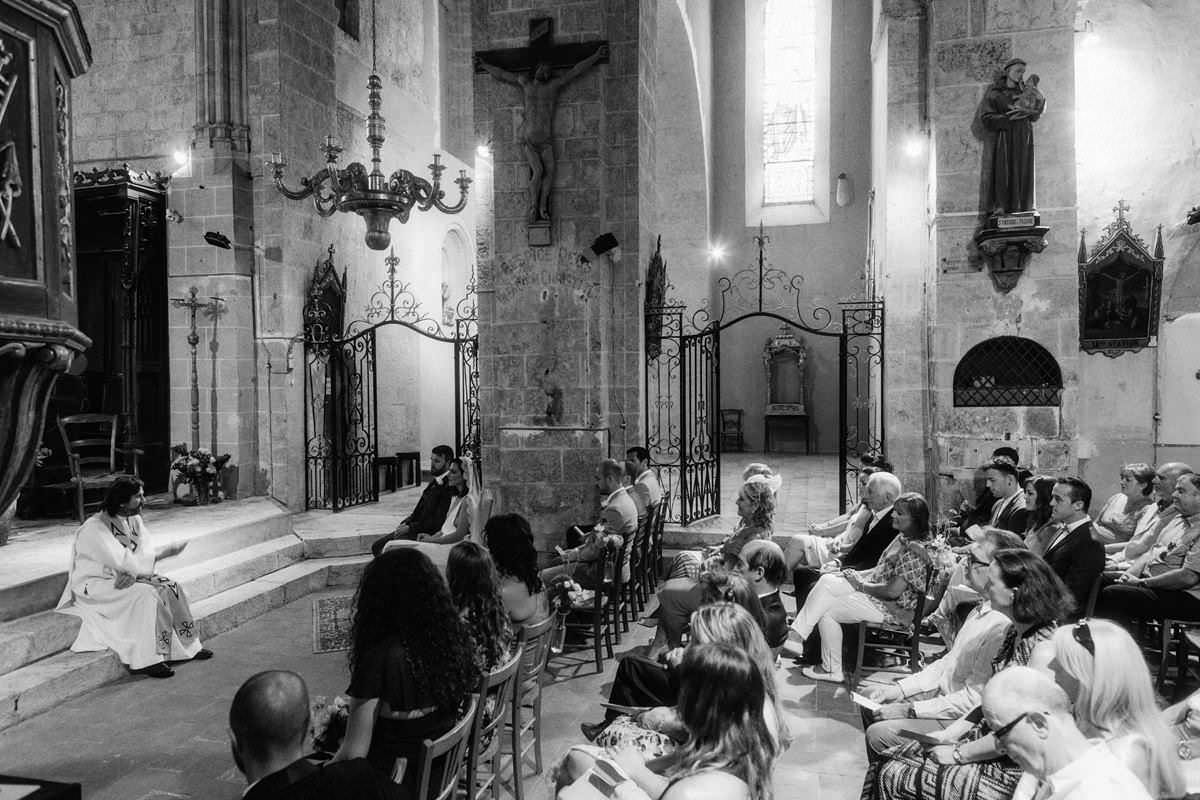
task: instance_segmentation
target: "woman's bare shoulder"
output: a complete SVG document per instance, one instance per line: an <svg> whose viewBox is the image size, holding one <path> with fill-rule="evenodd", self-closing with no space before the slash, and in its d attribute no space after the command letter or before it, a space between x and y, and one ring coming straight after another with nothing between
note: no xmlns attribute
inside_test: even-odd
<svg viewBox="0 0 1200 800"><path fill-rule="evenodd" d="M661 800L748 800L750 795L747 785L743 780L721 770L710 770L685 777L673 783L663 796Z"/></svg>

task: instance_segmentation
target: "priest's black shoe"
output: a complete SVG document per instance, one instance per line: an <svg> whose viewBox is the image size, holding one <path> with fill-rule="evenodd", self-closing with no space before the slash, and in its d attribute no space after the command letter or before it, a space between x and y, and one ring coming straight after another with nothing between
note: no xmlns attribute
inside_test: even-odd
<svg viewBox="0 0 1200 800"><path fill-rule="evenodd" d="M214 654L210 649L202 648L192 658L192 660L207 660L212 658Z"/></svg>
<svg viewBox="0 0 1200 800"><path fill-rule="evenodd" d="M592 743L607 727L607 722L595 723L587 723L585 722L580 724L580 729L585 738Z"/></svg>
<svg viewBox="0 0 1200 800"><path fill-rule="evenodd" d="M161 662L136 670L132 670L133 674L145 675L154 678L170 678L176 673L165 662Z"/></svg>

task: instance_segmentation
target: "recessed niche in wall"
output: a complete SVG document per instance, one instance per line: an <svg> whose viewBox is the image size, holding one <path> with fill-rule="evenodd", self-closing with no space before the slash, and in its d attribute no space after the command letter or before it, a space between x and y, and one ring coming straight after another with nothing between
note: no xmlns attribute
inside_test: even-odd
<svg viewBox="0 0 1200 800"><path fill-rule="evenodd" d="M1060 406L1062 387L1061 371L1054 357L1038 343L1021 337L1003 336L986 340L971 348L962 358L956 368L953 380L953 397L955 407L1014 406Z"/></svg>

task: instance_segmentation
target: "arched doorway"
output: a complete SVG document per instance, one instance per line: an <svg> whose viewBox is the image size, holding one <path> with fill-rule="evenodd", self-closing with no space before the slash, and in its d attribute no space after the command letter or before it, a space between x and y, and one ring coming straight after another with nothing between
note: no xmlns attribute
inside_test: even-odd
<svg viewBox="0 0 1200 800"><path fill-rule="evenodd" d="M880 455L884 439L883 368L884 305L881 299L841 302L836 309L820 306L806 307L802 276L792 276L768 265L765 252L767 238L759 228L757 266L718 279L718 298L713 309L705 306L690 312L685 304L668 299L665 272L657 252L647 281L646 322L646 433L651 459L672 499L667 521L685 525L720 513L721 469L721 347L723 332L753 320L766 320L820 341L836 343L837 387L837 490L841 510L857 500L855 479L863 457Z"/></svg>
<svg viewBox="0 0 1200 800"><path fill-rule="evenodd" d="M455 443L457 452L478 462L480 453L480 420L478 398L478 332L474 282L468 282L465 295L448 318L439 309L434 317L426 313L407 283L398 280L395 269L400 260L392 253L385 260L388 276L368 300L364 317L342 325L344 310L328 311L330 301L345 300L344 274L339 289L329 288L339 282L332 265L332 247L327 268L314 276L326 276L319 287L315 282L305 310L305 508L328 508L335 511L379 500L379 436L378 341L381 331L400 331L416 337L415 342L448 344L452 349ZM309 324L319 318L324 324Z"/></svg>

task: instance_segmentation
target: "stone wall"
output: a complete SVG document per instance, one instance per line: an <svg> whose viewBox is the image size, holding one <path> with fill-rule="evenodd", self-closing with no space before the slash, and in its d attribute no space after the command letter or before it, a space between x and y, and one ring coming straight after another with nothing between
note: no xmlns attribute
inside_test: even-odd
<svg viewBox="0 0 1200 800"><path fill-rule="evenodd" d="M965 479L1001 442L1018 448L1022 462L1038 472L1075 472L1081 409L1081 381L1076 294L1075 79L1073 45L1074 2L1019 4L993 0L948 0L934 4L932 22L932 116L936 140L935 185L937 276L931 314L932 409L936 446L934 466ZM1026 59L1031 73L1039 73L1049 106L1034 128L1036 147L1036 197L1043 224L1051 228L1045 252L1034 256L1014 289L1005 294L995 289L972 239L982 221L980 191L986 142L976 117L980 99L1001 65L1014 55ZM951 380L960 357L979 342L1000 335L1021 336L1038 342L1055 357L1063 373L1064 389L1060 408L1028 407L955 408Z"/></svg>
<svg viewBox="0 0 1200 800"><path fill-rule="evenodd" d="M529 7L494 11L475 3L472 27L476 50L526 46L531 16L554 16L556 42L609 41L610 62L597 65L561 91L555 110L557 169L552 200L553 246L530 247L525 226L528 168L518 138L523 111L519 91L486 75L476 76L476 129L492 141L493 218L483 223L479 263L481 285L480 358L485 483L497 492L499 508L524 514L531 520L541 550L560 542L563 520L587 520L596 516L595 464L610 453L623 456L625 446L636 442L640 427L639 280L647 254L645 241L653 231L653 208L646 170L653 153L647 132L653 127L652 13L632 0L593 0L565 8ZM579 257L597 235L614 233L622 251L618 262L606 256L589 263ZM561 414L549 408L552 398L561 398Z"/></svg>

